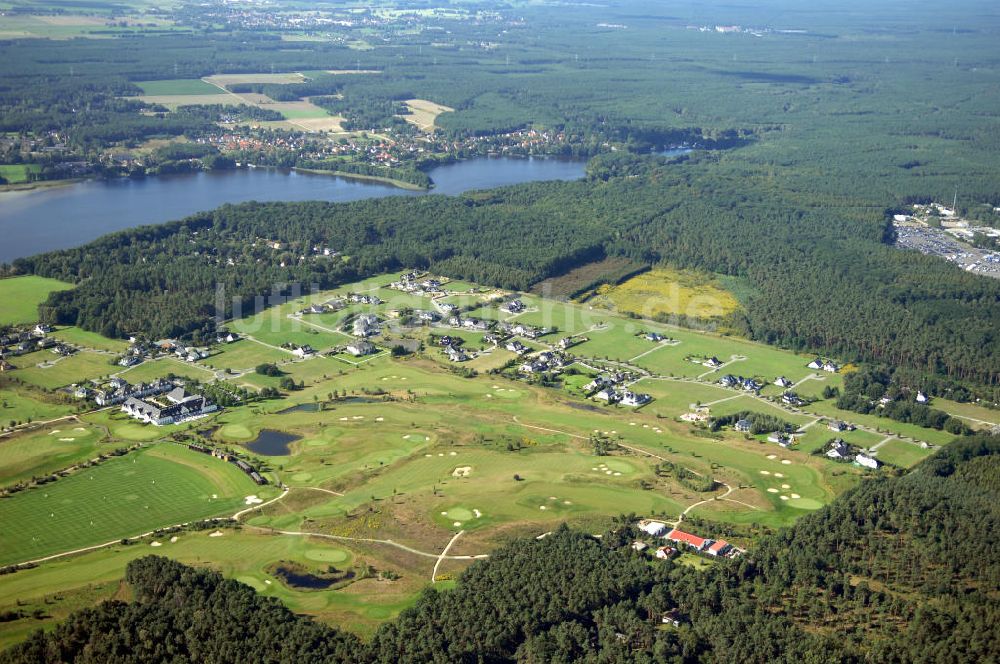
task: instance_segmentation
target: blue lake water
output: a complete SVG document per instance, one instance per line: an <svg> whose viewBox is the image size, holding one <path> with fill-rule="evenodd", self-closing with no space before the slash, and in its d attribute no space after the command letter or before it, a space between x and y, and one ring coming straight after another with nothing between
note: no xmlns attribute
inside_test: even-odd
<svg viewBox="0 0 1000 664"><path fill-rule="evenodd" d="M429 192L408 191L381 183L331 176L267 169L252 169L105 181L87 181L59 188L0 194L0 263L50 250L78 246L108 233L132 227L176 220L197 212L216 208L224 204L251 201L295 201L318 200L341 202L388 196L417 196L429 193L453 195L476 189L485 189L533 181L580 179L585 173L585 160L497 158L482 157L441 166L428 172L436 186Z"/></svg>

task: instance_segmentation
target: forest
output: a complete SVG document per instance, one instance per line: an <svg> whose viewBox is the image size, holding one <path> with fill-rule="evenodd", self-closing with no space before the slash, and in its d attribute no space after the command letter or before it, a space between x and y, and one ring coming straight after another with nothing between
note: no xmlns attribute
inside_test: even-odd
<svg viewBox="0 0 1000 664"><path fill-rule="evenodd" d="M125 576L134 597L130 602L113 601L79 612L47 635L41 632L0 655L2 663L199 661L316 662L718 662L986 662L1000 657L998 633L1000 568L989 552L997 547L1000 494L1000 436L977 435L955 441L906 475L871 478L789 528L761 536L746 555L699 570L670 561L650 560L632 549L635 515L618 517L600 539L564 526L542 540L517 538L465 571L452 591L425 590L415 605L379 629L370 643L291 614L277 600L258 597L252 589L215 573L152 556L131 562ZM664 625L661 617L668 613L679 625Z"/></svg>

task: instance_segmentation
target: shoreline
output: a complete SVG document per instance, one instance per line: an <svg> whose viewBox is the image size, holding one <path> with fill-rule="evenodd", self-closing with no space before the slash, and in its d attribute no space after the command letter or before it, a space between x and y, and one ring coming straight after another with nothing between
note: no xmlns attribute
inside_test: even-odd
<svg viewBox="0 0 1000 664"><path fill-rule="evenodd" d="M320 175L334 176L349 179L353 179L376 182L393 186L402 189L412 191L430 191L432 187L425 187L387 177L358 174L335 170L321 169L315 169L300 167L293 167L289 170L297 172Z"/></svg>
<svg viewBox="0 0 1000 664"><path fill-rule="evenodd" d="M92 178L71 178L73 179L55 180L46 180L31 182L0 185L0 195L9 194L22 194L40 190L55 189L72 185L87 181Z"/></svg>

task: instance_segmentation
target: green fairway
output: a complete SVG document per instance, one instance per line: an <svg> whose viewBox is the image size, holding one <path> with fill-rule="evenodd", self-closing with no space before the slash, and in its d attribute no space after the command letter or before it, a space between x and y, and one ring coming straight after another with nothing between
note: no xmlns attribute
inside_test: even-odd
<svg viewBox="0 0 1000 664"><path fill-rule="evenodd" d="M232 465L178 446L162 444L84 470L50 484L18 494L0 503L0 564L9 564L139 534L158 527L236 512L243 503L243 496L260 491L248 478Z"/></svg>
<svg viewBox="0 0 1000 664"><path fill-rule="evenodd" d="M113 449L113 445L100 446L101 433L96 427L66 419L54 425L0 439L0 452L4 462L0 470L0 485L6 486L60 470L74 464L94 458L101 452Z"/></svg>
<svg viewBox="0 0 1000 664"><path fill-rule="evenodd" d="M183 96L218 95L221 89L199 79L173 79L171 80L141 81L136 83L143 91L144 95L155 96L163 96L168 95Z"/></svg>
<svg viewBox="0 0 1000 664"><path fill-rule="evenodd" d="M18 276L0 280L0 325L35 323L38 319L38 305L46 300L51 292L72 289L73 285L58 280L35 276Z"/></svg>

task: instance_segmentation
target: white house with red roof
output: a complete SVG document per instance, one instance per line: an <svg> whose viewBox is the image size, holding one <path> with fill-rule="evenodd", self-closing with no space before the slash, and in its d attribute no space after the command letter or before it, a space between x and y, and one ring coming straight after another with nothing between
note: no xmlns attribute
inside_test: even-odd
<svg viewBox="0 0 1000 664"><path fill-rule="evenodd" d="M723 556L727 554L732 547L729 543L723 540L719 540L710 545L706 550L706 553L713 556Z"/></svg>
<svg viewBox="0 0 1000 664"><path fill-rule="evenodd" d="M685 544L699 551L703 550L712 543L712 540L705 539L692 534L687 533L674 528L664 538L678 543Z"/></svg>

